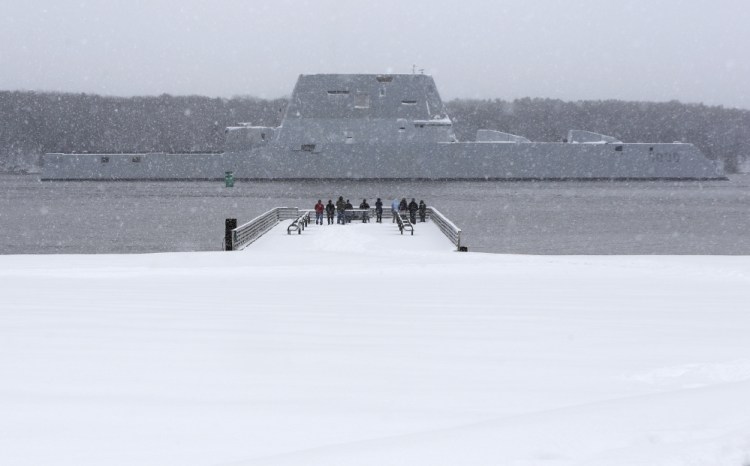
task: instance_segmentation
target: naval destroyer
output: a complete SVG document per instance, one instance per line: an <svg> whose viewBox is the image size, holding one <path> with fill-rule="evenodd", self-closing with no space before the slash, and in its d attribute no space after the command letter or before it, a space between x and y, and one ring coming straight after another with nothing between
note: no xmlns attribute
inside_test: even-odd
<svg viewBox="0 0 750 466"><path fill-rule="evenodd" d="M196 154L152 153L134 154L50 153L43 156L41 179L48 180L183 180L220 179L229 171L238 179L428 179L557 180L572 179L724 179L724 175L715 162L705 157L694 145L686 143L623 143L615 138L587 131L570 131L563 142L533 142L523 137L492 130L478 130L475 142L457 141L451 121L431 76L419 74L363 75L317 74L299 76L280 127L262 127L245 124L227 128L224 153Z"/></svg>

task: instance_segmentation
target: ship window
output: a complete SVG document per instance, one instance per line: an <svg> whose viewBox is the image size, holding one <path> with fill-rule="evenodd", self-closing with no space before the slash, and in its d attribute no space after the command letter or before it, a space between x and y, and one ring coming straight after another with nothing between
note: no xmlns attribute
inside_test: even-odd
<svg viewBox="0 0 750 466"><path fill-rule="evenodd" d="M348 95L350 91L346 90L328 90L328 95Z"/></svg>
<svg viewBox="0 0 750 466"><path fill-rule="evenodd" d="M384 97L386 95L386 91L385 87L381 87L380 90L380 97Z"/></svg>
<svg viewBox="0 0 750 466"><path fill-rule="evenodd" d="M261 133L261 140L265 140L265 135L266 137L265 133Z"/></svg>
<svg viewBox="0 0 750 466"><path fill-rule="evenodd" d="M315 144L305 144L301 145L301 151L313 152L315 148Z"/></svg>
<svg viewBox="0 0 750 466"><path fill-rule="evenodd" d="M354 107L357 108L369 108L370 106L370 95L366 93L357 93L356 95Z"/></svg>
<svg viewBox="0 0 750 466"><path fill-rule="evenodd" d="M100 163L109 163L109 157L101 157L100 161L102 162Z"/></svg>
<svg viewBox="0 0 750 466"><path fill-rule="evenodd" d="M402 103L404 105L416 105L417 103L417 101L415 100L402 100L401 104Z"/></svg>
<svg viewBox="0 0 750 466"><path fill-rule="evenodd" d="M135 156L130 160L135 163L140 163L141 161L141 157L139 156Z"/></svg>
<svg viewBox="0 0 750 466"><path fill-rule="evenodd" d="M623 151L623 146L621 145L619 145L615 147L615 151L621 151L619 152Z"/></svg>
<svg viewBox="0 0 750 466"><path fill-rule="evenodd" d="M383 83L388 82L392 82L393 78L393 76L377 76L376 79L379 82Z"/></svg>

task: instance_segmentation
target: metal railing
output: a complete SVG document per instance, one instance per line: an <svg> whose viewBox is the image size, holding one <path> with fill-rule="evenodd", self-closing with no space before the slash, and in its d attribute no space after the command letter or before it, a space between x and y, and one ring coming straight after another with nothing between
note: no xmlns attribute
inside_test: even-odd
<svg viewBox="0 0 750 466"><path fill-rule="evenodd" d="M355 208L350 209L346 209L344 212L344 216L348 224L353 220L358 220L363 221L367 218L368 223L373 216L374 218L374 208L365 209ZM336 210L336 216L338 217L339 210Z"/></svg>
<svg viewBox="0 0 750 466"><path fill-rule="evenodd" d="M459 251L463 250L461 243L461 236L462 230L454 224L446 217L436 209L433 207L427 206L427 215L438 227L453 243Z"/></svg>
<svg viewBox="0 0 750 466"><path fill-rule="evenodd" d="M397 214L396 217L398 228L403 236L404 231L406 230L410 231L411 235L415 234L414 233L414 228L409 219L405 215Z"/></svg>
<svg viewBox="0 0 750 466"><path fill-rule="evenodd" d="M300 216L298 207L276 207L236 228L231 231L231 250L239 250L244 248L259 238L275 226L282 220L295 219Z"/></svg>
<svg viewBox="0 0 750 466"><path fill-rule="evenodd" d="M300 235L305 228L310 222L310 211L304 211L304 213L295 219L287 228L287 233L290 235L292 231L296 231Z"/></svg>

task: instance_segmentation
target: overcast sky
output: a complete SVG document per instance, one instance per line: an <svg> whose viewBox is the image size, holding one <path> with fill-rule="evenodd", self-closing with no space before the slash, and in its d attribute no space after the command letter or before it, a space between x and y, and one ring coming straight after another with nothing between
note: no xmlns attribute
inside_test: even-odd
<svg viewBox="0 0 750 466"><path fill-rule="evenodd" d="M588 99L671 100L750 108L750 0L428 0L294 0L150 0L142 1L0 0L0 89L65 91L120 95L194 94L217 96L251 95L270 98L289 95L299 73L411 73L413 65L434 77L443 98L485 98L550 97L568 100Z"/></svg>

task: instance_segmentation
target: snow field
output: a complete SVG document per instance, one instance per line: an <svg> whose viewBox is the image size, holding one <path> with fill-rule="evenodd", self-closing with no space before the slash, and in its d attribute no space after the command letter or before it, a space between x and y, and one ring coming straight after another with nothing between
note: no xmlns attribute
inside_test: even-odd
<svg viewBox="0 0 750 466"><path fill-rule="evenodd" d="M490 465L741 465L750 458L750 260L746 257L671 257L511 256L452 252L452 245L429 227L417 225L415 238L393 234L393 225L311 226L300 236L275 230L243 252L76 256L0 256L0 449L3 465Z"/></svg>

